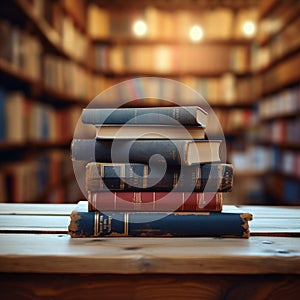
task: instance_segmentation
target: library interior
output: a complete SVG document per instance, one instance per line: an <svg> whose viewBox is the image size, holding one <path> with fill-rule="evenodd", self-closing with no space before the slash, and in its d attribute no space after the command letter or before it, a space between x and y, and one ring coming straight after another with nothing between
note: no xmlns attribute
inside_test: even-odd
<svg viewBox="0 0 300 300"><path fill-rule="evenodd" d="M224 203L240 205L300 205L300 1L259 0L174 0L164 1L154 0L128 1L114 0L12 0L1 3L0 20L0 203L76 203L84 198L74 174L70 150L75 128L84 108L100 93L125 80L142 77L161 77L178 81L190 87L202 95L217 116L224 132L227 150L226 162L234 166L234 179L232 193L224 193ZM163 102L144 99L142 106L158 105ZM102 107L111 107L116 99L108 99ZM184 99L184 105L195 105L192 99ZM174 91L165 90L166 98L174 96ZM136 86L131 91L134 97Z"/></svg>

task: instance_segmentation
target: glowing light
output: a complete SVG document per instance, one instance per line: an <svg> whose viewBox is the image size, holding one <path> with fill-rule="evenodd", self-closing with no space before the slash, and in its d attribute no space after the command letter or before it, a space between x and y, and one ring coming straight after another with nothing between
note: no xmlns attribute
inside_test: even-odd
<svg viewBox="0 0 300 300"><path fill-rule="evenodd" d="M256 24L255 26L254 22L250 21L246 21L243 25L242 29L245 36L246 36L250 37L254 35L256 31Z"/></svg>
<svg viewBox="0 0 300 300"><path fill-rule="evenodd" d="M140 36L144 36L146 34L147 30L147 25L144 21L140 20L139 20L135 22L133 26L133 30L135 34L135 35Z"/></svg>
<svg viewBox="0 0 300 300"><path fill-rule="evenodd" d="M192 27L191 28L189 32L189 35L191 40L197 42L195 41L200 41L202 39L203 35L203 31L202 27L198 26L199 25L195 25Z"/></svg>

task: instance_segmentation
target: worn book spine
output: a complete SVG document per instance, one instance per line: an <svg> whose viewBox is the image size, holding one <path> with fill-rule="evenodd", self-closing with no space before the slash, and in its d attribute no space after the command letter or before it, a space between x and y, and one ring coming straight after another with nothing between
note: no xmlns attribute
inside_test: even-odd
<svg viewBox="0 0 300 300"><path fill-rule="evenodd" d="M151 157L157 164L164 160L169 165L189 165L188 148L192 143L203 143L204 148L206 144L213 145L215 144L220 145L221 141L215 140L211 141L205 140L197 140L193 141L187 140L159 140L155 139L143 140L135 140L117 139L113 140L109 139L73 139L71 147L72 160L84 161L111 162L113 159L115 162L124 163L129 161L132 163L143 163L148 164ZM211 162L212 159L219 161L219 157L217 158L211 157L207 162ZM208 153L208 157L213 156L212 152ZM117 152L113 158L112 153ZM199 159L202 159L201 154L199 154Z"/></svg>
<svg viewBox="0 0 300 300"><path fill-rule="evenodd" d="M101 124L143 124L166 125L174 125L175 120L183 125L200 125L205 127L207 118L207 112L196 106L188 106L184 107L159 107L137 108L100 109L84 109L82 115L82 122L88 124L100 125ZM201 123L198 117L196 117L201 113Z"/></svg>
<svg viewBox="0 0 300 300"><path fill-rule="evenodd" d="M184 193L176 192L172 193L162 192L88 192L88 211L112 211L116 210L121 211L169 211L173 208L177 211L222 211L222 193Z"/></svg>
<svg viewBox="0 0 300 300"><path fill-rule="evenodd" d="M127 237L129 236L134 237L239 237L248 238L250 234L248 221L252 220L252 215L248 213L197 212L190 213L186 212L174 212L170 213L160 212L106 212L105 214L98 211L87 212L87 203L80 209L80 202L77 207L71 214L71 220L68 229L69 234L73 237L99 237L104 236Z"/></svg>
<svg viewBox="0 0 300 300"><path fill-rule="evenodd" d="M106 191L119 192L123 191L130 192L192 192L228 192L232 190L233 182L233 167L231 164L219 163L212 163L196 165L178 168L167 168L165 172L161 176L155 177L159 173L152 169L150 173L149 165L143 164L122 164L100 163L88 163L86 167L86 191L99 192Z"/></svg>

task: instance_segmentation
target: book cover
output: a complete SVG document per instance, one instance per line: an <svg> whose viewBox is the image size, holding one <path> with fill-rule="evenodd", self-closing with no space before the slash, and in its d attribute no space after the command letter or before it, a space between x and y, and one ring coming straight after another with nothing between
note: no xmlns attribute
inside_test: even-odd
<svg viewBox="0 0 300 300"><path fill-rule="evenodd" d="M162 212L122 212L116 211L103 213L99 211L88 212L88 201L80 201L72 212L70 217L71 219L68 227L68 231L72 238L87 237L99 237L103 236L120 237L217 237L239 237L248 238L250 234L248 221L252 220L252 216L250 213L222 212L175 212L170 213Z"/></svg>
<svg viewBox="0 0 300 300"><path fill-rule="evenodd" d="M170 211L173 207L177 208L176 211L222 211L222 193L200 193L192 192L194 193L174 192L170 193L166 192L88 192L88 211L94 211L98 210L103 211L111 211L115 210L122 211Z"/></svg>
<svg viewBox="0 0 300 300"><path fill-rule="evenodd" d="M139 140L115 139L116 140L106 139L73 139L71 146L71 154L73 160L85 161L90 162L94 161L99 162L112 162L112 152L118 151L117 157L114 157L116 163L124 163L128 162L128 155L130 163L149 163L150 158L156 154L161 154L153 157L155 162L160 163L163 157L168 165L188 165L220 161L220 155L219 151L221 140L159 140L155 139Z"/></svg>
<svg viewBox="0 0 300 300"><path fill-rule="evenodd" d="M86 190L95 192L108 191L108 189L111 191L143 192L150 191L156 192L160 191L171 192L169 191L192 192L227 192L231 191L233 183L233 167L231 164L217 163L196 165L178 168L167 168L161 175L160 170L151 169L147 164L125 164L97 163L92 162L86 165Z"/></svg>
<svg viewBox="0 0 300 300"><path fill-rule="evenodd" d="M99 109L95 108L91 109L84 109L82 115L82 122L88 124L100 125L101 124L141 124L164 125L174 125L175 120L184 125L200 125L205 127L206 125L208 115L206 111L197 106L183 106L179 107L157 107L135 108L121 108L115 109L103 108Z"/></svg>

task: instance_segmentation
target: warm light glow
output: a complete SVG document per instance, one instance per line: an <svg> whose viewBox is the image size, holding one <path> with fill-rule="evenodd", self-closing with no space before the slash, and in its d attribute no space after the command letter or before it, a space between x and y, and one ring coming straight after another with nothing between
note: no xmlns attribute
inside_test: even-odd
<svg viewBox="0 0 300 300"><path fill-rule="evenodd" d="M195 25L192 27L191 28L189 32L190 39L193 41L200 41L202 39L203 35L203 31L202 27L198 26L199 25Z"/></svg>
<svg viewBox="0 0 300 300"><path fill-rule="evenodd" d="M147 26L145 22L141 20L139 20L134 23L133 28L134 33L138 36L144 36L146 34L147 30Z"/></svg>
<svg viewBox="0 0 300 300"><path fill-rule="evenodd" d="M255 26L254 22L250 21L246 21L243 25L243 27L242 27L244 35L249 37L253 36L256 31L256 24Z"/></svg>

